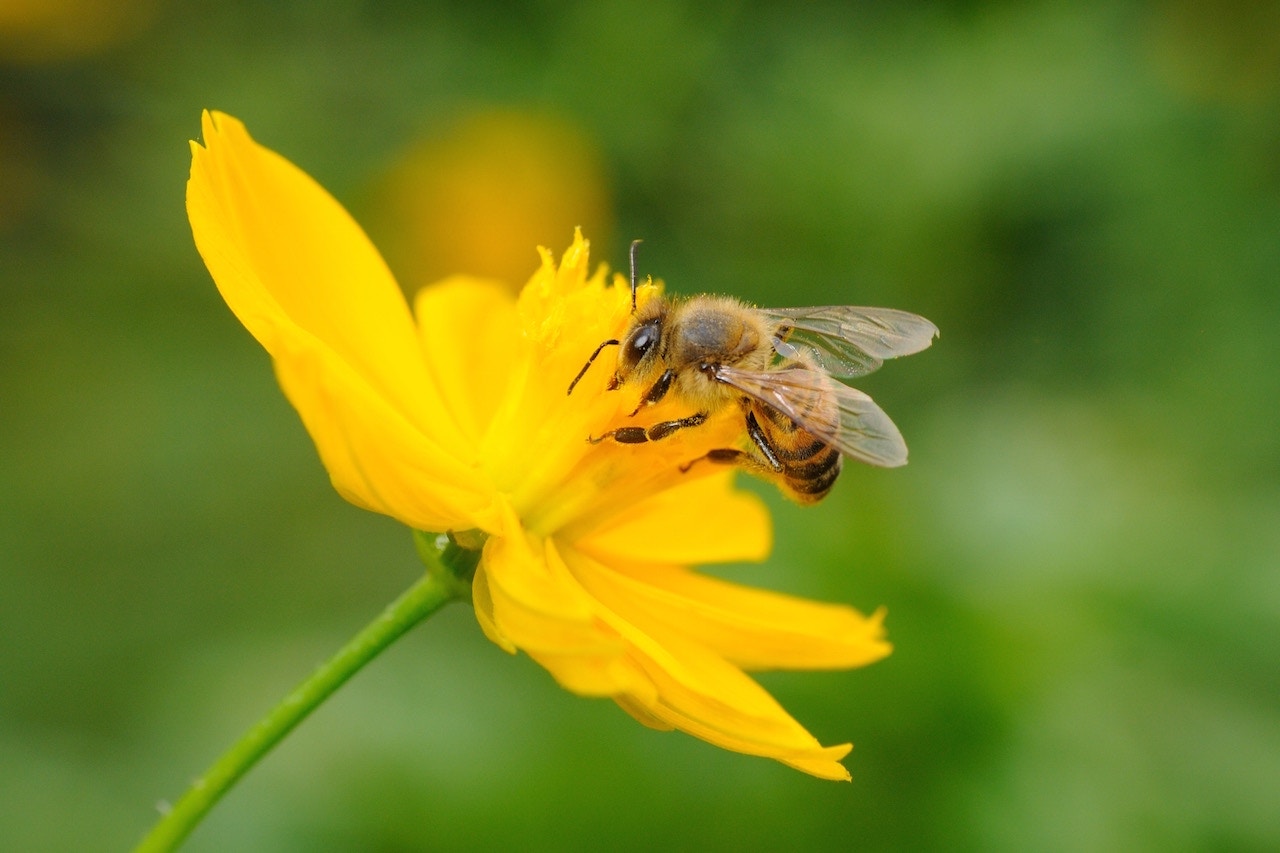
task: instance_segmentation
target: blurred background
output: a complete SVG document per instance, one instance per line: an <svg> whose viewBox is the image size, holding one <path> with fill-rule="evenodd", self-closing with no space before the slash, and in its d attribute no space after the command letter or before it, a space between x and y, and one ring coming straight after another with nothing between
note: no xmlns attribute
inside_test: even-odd
<svg viewBox="0 0 1280 853"><path fill-rule="evenodd" d="M777 547L768 564L715 570L755 584L887 612L893 656L860 672L767 674L761 679L825 744L853 740L852 785L834 785L682 736L644 730L610 703L569 696L527 658L503 655L458 605L419 627L358 676L249 775L189 841L188 850L716 849L1255 850L1280 848L1280 213L1280 5L1266 2L943 2L783 4L617 0L519 4L126 0L0 1L0 849L124 850L216 755L421 571L403 528L345 504L333 491L264 354L222 304L191 242L182 197L201 108L224 109L327 186L370 231L407 291L456 270L525 280L541 243L561 251L582 224L597 260L623 268L627 242L644 237L641 266L679 292L722 291L770 305L857 303L912 309L942 327L937 345L862 382L907 435L913 464L895 472L850 466L828 501L804 511L760 489L775 508Z"/></svg>

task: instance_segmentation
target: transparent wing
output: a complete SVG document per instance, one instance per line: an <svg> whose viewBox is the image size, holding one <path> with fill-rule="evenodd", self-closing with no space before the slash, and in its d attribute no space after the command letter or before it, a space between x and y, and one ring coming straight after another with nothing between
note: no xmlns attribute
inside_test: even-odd
<svg viewBox="0 0 1280 853"><path fill-rule="evenodd" d="M927 348L938 335L938 328L925 318L900 310L884 308L841 306L799 308L765 309L765 313L783 327L774 342L776 351L785 358L799 358L805 353L812 362L836 377L851 378L868 374L879 368L886 359L912 354Z"/></svg>
<svg viewBox="0 0 1280 853"><path fill-rule="evenodd" d="M899 431L886 413L866 394L835 380L822 371L799 362L776 371L751 371L724 365L717 369L715 378L752 398L783 413L807 432L835 447L846 456L870 464L885 467L899 467L907 462L907 448Z"/></svg>

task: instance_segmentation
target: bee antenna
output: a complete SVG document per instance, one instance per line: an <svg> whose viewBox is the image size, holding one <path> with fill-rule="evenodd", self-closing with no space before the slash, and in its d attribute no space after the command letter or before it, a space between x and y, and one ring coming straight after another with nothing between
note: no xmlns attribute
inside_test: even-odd
<svg viewBox="0 0 1280 853"><path fill-rule="evenodd" d="M631 293L632 313L634 314L636 310L636 296L638 284L637 269L637 251L639 244L644 241L641 239L634 239L630 245L630 279Z"/></svg>

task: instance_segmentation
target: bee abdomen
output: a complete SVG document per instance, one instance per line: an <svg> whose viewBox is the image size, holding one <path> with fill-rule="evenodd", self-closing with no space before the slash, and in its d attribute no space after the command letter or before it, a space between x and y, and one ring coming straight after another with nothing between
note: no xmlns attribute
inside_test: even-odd
<svg viewBox="0 0 1280 853"><path fill-rule="evenodd" d="M815 451L811 460L797 464L785 464L783 474L783 481L787 490L795 500L801 503L813 503L822 499L832 488L840 472L842 457L838 450L825 444L820 444L820 453Z"/></svg>
<svg viewBox="0 0 1280 853"><path fill-rule="evenodd" d="M792 462L806 464L817 456L825 449L831 449L821 440L813 437L809 442L793 448L784 448L779 450L779 456L786 462Z"/></svg>

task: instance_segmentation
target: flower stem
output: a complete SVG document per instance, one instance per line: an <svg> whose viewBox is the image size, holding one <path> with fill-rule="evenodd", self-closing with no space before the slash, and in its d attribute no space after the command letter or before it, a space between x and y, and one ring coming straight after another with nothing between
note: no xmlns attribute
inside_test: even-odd
<svg viewBox="0 0 1280 853"><path fill-rule="evenodd" d="M415 583L240 738L197 780L156 824L135 849L135 853L151 853L174 850L233 785L300 722L353 675L408 630L450 601L470 596L470 578L480 554L462 549L450 540L447 544L430 542L426 536L417 533L419 553L427 564L427 573Z"/></svg>

